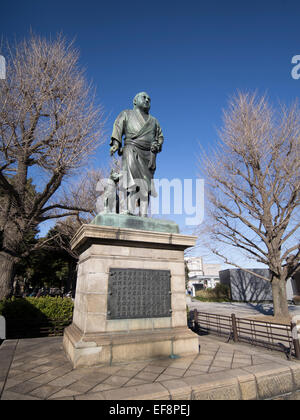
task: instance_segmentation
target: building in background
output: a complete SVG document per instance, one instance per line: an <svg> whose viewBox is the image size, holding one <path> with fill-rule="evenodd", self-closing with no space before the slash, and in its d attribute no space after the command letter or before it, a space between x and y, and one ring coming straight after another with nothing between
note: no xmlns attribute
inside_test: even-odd
<svg viewBox="0 0 300 420"><path fill-rule="evenodd" d="M188 291L192 296L196 296L196 291L208 288L215 288L216 284L220 282L219 276L219 272L221 269L221 264L211 264L203 263L203 257L190 257L185 259L187 273L186 286Z"/></svg>
<svg viewBox="0 0 300 420"><path fill-rule="evenodd" d="M272 301L272 287L270 282L241 269L234 268L220 271L219 275L221 284L225 284L230 286L231 293L231 297L233 301L253 302ZM294 296L300 295L300 273L292 278L288 279L286 286L287 290L287 300L292 302ZM247 269L262 276L269 278L269 269Z"/></svg>

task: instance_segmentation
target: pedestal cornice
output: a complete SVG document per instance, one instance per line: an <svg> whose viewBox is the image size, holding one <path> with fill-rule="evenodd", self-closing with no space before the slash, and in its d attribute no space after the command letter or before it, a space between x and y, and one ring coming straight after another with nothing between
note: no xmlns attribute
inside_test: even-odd
<svg viewBox="0 0 300 420"><path fill-rule="evenodd" d="M197 240L197 236L160 232L138 230L126 228L118 228L107 226L101 226L89 224L84 224L78 230L71 241L71 250L81 250L94 243L105 244L112 244L117 240L119 245L123 244L129 246L141 246L145 247L149 246L158 248L183 250L187 248L195 246Z"/></svg>

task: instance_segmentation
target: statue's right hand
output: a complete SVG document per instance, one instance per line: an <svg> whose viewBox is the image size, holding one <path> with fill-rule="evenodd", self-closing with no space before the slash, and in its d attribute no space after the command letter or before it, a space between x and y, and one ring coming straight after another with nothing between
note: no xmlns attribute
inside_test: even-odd
<svg viewBox="0 0 300 420"><path fill-rule="evenodd" d="M118 150L118 146L116 144L114 145L110 148L110 154L111 156Z"/></svg>

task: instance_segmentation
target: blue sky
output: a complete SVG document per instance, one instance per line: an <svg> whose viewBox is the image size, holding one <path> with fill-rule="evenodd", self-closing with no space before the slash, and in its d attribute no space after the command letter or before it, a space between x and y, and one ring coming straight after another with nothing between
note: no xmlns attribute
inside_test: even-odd
<svg viewBox="0 0 300 420"><path fill-rule="evenodd" d="M0 36L11 41L28 36L30 28L36 33L48 37L62 32L69 41L75 38L75 45L81 52L80 63L87 69L87 77L93 81L97 89L97 100L103 105L107 118L106 130L109 137L115 117L122 109L131 108L133 96L140 91L147 91L152 99L151 114L159 119L165 138L164 148L158 159L156 178L197 178L197 162L200 142L204 147L216 141L217 136L216 129L221 127L222 110L226 105L229 97L238 90L256 90L260 93L267 92L271 101L293 102L297 97L300 87L300 80L294 80L291 76L292 65L291 60L294 55L300 54L300 3L295 1L238 1L154 0L150 2L132 1L76 1L62 0L40 1L26 0L1 3ZM98 150L95 166L105 165L108 161L108 139L106 145ZM174 216L174 220L178 222L184 232L184 217Z"/></svg>

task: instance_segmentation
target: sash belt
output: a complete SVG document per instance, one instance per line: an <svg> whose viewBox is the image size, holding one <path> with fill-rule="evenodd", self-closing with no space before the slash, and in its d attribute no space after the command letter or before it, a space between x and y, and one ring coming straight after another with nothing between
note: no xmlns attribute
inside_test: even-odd
<svg viewBox="0 0 300 420"><path fill-rule="evenodd" d="M137 147L142 150L146 151L150 151L151 145L150 143L147 147L134 139L126 138L124 141L124 146L129 145L133 145Z"/></svg>

